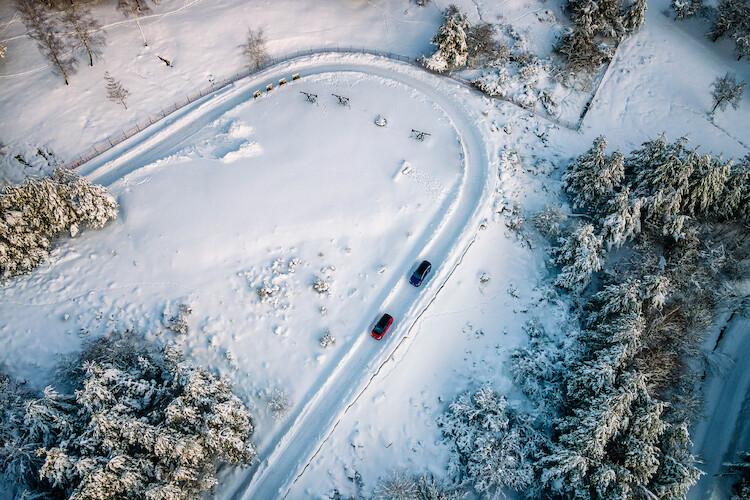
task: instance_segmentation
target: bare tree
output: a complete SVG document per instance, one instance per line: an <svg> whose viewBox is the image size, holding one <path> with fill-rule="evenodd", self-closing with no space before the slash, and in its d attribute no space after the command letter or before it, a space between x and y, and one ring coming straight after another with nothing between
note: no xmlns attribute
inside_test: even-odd
<svg viewBox="0 0 750 500"><path fill-rule="evenodd" d="M104 78L106 82L107 97L110 101L122 104L126 110L127 109L126 100L130 92L122 86L121 82L118 81L107 72L105 72Z"/></svg>
<svg viewBox="0 0 750 500"><path fill-rule="evenodd" d="M242 54L246 60L247 65L251 69L259 69L268 62L270 58L265 47L265 41L263 37L263 29L258 29L255 33L252 29L248 29L247 40L244 44L240 46L242 49Z"/></svg>
<svg viewBox="0 0 750 500"><path fill-rule="evenodd" d="M726 108L727 104L731 104L733 109L737 109L743 94L745 83L738 83L735 78L735 75L728 72L722 77L717 77L711 85L715 88L712 92L714 103L711 113L712 116L718 107L723 112Z"/></svg>
<svg viewBox="0 0 750 500"><path fill-rule="evenodd" d="M79 61L72 53L73 45L69 36L57 31L54 26L54 20L50 12L43 3L32 0L17 0L17 7L22 19L28 30L28 36L36 41L39 48L43 55L53 64L53 68L63 76L66 85L68 85L68 76L75 73Z"/></svg>
<svg viewBox="0 0 750 500"><path fill-rule="evenodd" d="M125 15L131 15L137 24L138 28L145 46L148 46L148 44L139 21L140 16L151 11L151 9L146 0L118 0L117 9Z"/></svg>
<svg viewBox="0 0 750 500"><path fill-rule="evenodd" d="M91 14L90 10L85 4L75 0L55 0L52 6L61 12L63 21L68 24L78 39L78 46L87 52L89 59L89 65L93 66L94 59L98 59L101 55L102 50L106 43L105 37L101 25Z"/></svg>

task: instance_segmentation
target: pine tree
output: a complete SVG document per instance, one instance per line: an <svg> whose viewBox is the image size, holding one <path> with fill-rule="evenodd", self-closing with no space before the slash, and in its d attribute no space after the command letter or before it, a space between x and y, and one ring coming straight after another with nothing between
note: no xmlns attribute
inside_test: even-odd
<svg viewBox="0 0 750 500"><path fill-rule="evenodd" d="M630 34L637 32L645 22L645 18L647 10L647 0L634 0L627 9L623 17L623 25L625 33Z"/></svg>
<svg viewBox="0 0 750 500"><path fill-rule="evenodd" d="M469 53L467 39L469 28L469 24L465 15L454 5L450 5L444 14L444 21L432 41L433 45L437 46L437 50L430 58L425 61L425 65L429 68L440 72L467 65Z"/></svg>
<svg viewBox="0 0 750 500"><path fill-rule="evenodd" d="M738 164L731 167L729 178L725 185L725 192L721 197L717 209L718 213L726 217L733 217L737 218L750 216L750 154L743 161Z"/></svg>
<svg viewBox="0 0 750 500"><path fill-rule="evenodd" d="M689 194L685 208L688 213L698 215L706 215L716 212L731 172L731 166L728 162L724 162L720 157L713 157L707 154L703 155L693 153L690 158L694 165L694 171L689 188Z"/></svg>
<svg viewBox="0 0 750 500"><path fill-rule="evenodd" d="M750 1L746 0L719 0L715 22L711 30L708 35L714 42L723 36L729 36L735 43L735 51L739 60L750 55Z"/></svg>
<svg viewBox="0 0 750 500"><path fill-rule="evenodd" d="M113 333L88 343L68 374L75 390L72 395L60 394L49 387L42 398L27 403L25 419L21 431L23 442L36 446L41 462L38 466L37 481L28 484L31 494L78 499L185 499L198 497L216 484L216 462L220 460L235 465L249 465L256 457L249 439L253 429L248 410L232 392L229 382L203 369L189 364L170 345L161 351L130 330L123 333Z"/></svg>
<svg viewBox="0 0 750 500"><path fill-rule="evenodd" d="M83 225L98 229L117 214L118 205L112 196L101 186L94 185L67 169L56 169L51 177L29 180L20 185L7 186L4 193L0 195L0 276L8 277L28 271L40 263L47 255L51 239L66 230L74 237Z"/></svg>
<svg viewBox="0 0 750 500"><path fill-rule="evenodd" d="M702 0L672 0L671 7L674 11L676 20L691 18L704 13L706 9Z"/></svg>
<svg viewBox="0 0 750 500"><path fill-rule="evenodd" d="M685 204L689 197L690 183L695 167L691 157L691 152L684 147L688 141L684 136L673 143L668 143L665 136L661 135L657 139L644 143L642 148L631 153L625 163L626 169L634 173L633 192L645 199L644 204L647 214L657 225L663 225L661 221L678 217L682 212Z"/></svg>
<svg viewBox="0 0 750 500"><path fill-rule="evenodd" d="M602 223L603 229L603 240L608 250L622 246L626 241L634 239L641 231L641 209L643 201L641 198L631 198L630 194L630 190L627 185L623 190L615 195L608 203Z"/></svg>
<svg viewBox="0 0 750 500"><path fill-rule="evenodd" d="M624 173L623 154L617 150L611 155L604 154L608 143L604 137L600 136L595 140L591 149L576 159L569 167L563 177L564 189L573 196L573 204L575 208L589 208L596 212L605 205L623 180Z"/></svg>
<svg viewBox="0 0 750 500"><path fill-rule="evenodd" d="M556 285L578 294L582 293L590 281L592 274L602 269L602 257L601 238L594 234L594 226L589 224L579 226L564 242L562 246L555 251L555 262L563 267L555 282Z"/></svg>
<svg viewBox="0 0 750 500"><path fill-rule="evenodd" d="M122 104L126 110L127 109L126 100L129 94L129 91L123 87L120 81L118 81L107 72L105 72L104 78L106 82L107 97L110 101Z"/></svg>
<svg viewBox="0 0 750 500"><path fill-rule="evenodd" d="M731 104L733 109L737 109L742 98L744 89L746 84L737 82L734 74L728 72L722 77L717 77L712 84L713 88L712 95L714 104L710 113L713 117L714 112L718 107L723 112L726 108L727 104Z"/></svg>
<svg viewBox="0 0 750 500"><path fill-rule="evenodd" d="M66 85L68 85L68 77L76 72L78 62L77 58L70 54L73 44L69 35L57 31L54 18L47 8L40 2L33 0L17 0L17 7L22 19L28 30L28 36L36 41L39 48L43 55L52 65L53 69L63 77Z"/></svg>
<svg viewBox="0 0 750 500"><path fill-rule="evenodd" d="M473 392L464 393L451 403L449 411L437 419L445 437L452 442L457 452L459 473L468 477L478 494L483 497L500 497L503 487L519 491L529 486L535 478L534 463L542 447L546 446L546 437L534 428L529 417L512 408L504 397L487 387L483 387Z"/></svg>
<svg viewBox="0 0 750 500"><path fill-rule="evenodd" d="M614 53L609 47L598 42L595 35L590 29L576 25L572 30L570 30L560 38L554 50L559 55L563 58L565 67L569 71L573 73L595 73L605 63L611 59Z"/></svg>

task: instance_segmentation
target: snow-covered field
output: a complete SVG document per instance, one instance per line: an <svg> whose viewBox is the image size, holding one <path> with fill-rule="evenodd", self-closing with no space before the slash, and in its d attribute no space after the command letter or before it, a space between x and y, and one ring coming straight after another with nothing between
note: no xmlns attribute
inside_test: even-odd
<svg viewBox="0 0 750 500"><path fill-rule="evenodd" d="M190 358L229 375L254 410L260 463L249 471L226 471L216 498L325 498L336 489L344 496L371 493L379 478L394 468L442 473L448 453L434 420L459 393L487 383L510 399L519 398L506 369L507 353L527 339L521 327L533 317L553 331L567 321L567 306L546 290L546 243L531 231L520 234L507 228L515 203L525 217L559 198L557 167L589 147L593 138L604 133L612 146L628 150L665 130L670 139L687 134L700 149L737 157L747 155L750 133L747 101L709 121L711 80L729 70L750 82L750 68L703 38L701 26L675 23L662 14L668 2L651 3L645 28L622 45L604 77L580 133L560 128L504 102L494 102L451 81L401 63L364 55L317 55L278 65L192 104L80 168L93 181L107 185L122 207L120 217L105 228L60 241L47 264L0 287L0 361L8 372L39 390L50 381L58 355L74 351L83 337L134 324L149 332L186 303L192 308L187 335L163 334L157 341L177 340ZM7 3L0 4L0 41L9 51L0 66L0 139L20 152L47 147L66 160L210 82L241 71L240 45L248 27L264 29L272 57L312 47L359 46L415 57L430 52L429 42L448 3L435 1L423 9L405 0L322 2L286 0L276 2L165 0L141 21L150 46L144 48L135 26L103 3L93 10L106 27L109 41L102 60L92 68L82 67L68 88L47 68ZM536 1L500 3L476 0L457 3L473 21L502 19L526 33L532 47L542 53L562 27L537 14L549 10L562 19L559 6ZM132 91L127 110L106 100L102 75L107 70ZM698 453L733 433L744 398L735 399L722 435L696 441ZM434 262L434 273L421 289L410 287L405 278L423 257ZM286 391L293 406L279 423L265 405L275 389ZM396 317L390 334L378 343L367 334L380 313L388 311ZM304 77L254 99L251 93L298 71ZM8 160L0 173L9 180L23 175L21 165ZM725 450L713 450L706 470L717 471ZM318 342L327 330L337 341L325 349ZM432 134L421 142L412 138L412 128ZM330 285L323 294L312 289L317 278ZM340 105L332 93L350 97L349 107ZM318 94L317 103L307 102L301 91ZM156 56L172 58L174 68L165 67ZM385 128L373 124L378 114L388 119Z"/></svg>

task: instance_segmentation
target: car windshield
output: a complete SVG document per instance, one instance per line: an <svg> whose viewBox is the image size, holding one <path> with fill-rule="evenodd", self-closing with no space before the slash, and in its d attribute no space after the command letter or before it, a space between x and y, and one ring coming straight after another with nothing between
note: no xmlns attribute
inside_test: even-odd
<svg viewBox="0 0 750 500"><path fill-rule="evenodd" d="M378 322L375 328L375 332L381 333L385 329L388 324L390 318L386 315L384 315Z"/></svg>
<svg viewBox="0 0 750 500"><path fill-rule="evenodd" d="M416 274L421 275L419 276L424 276L429 269L430 267L430 263L426 261L425 261L421 263L416 272Z"/></svg>

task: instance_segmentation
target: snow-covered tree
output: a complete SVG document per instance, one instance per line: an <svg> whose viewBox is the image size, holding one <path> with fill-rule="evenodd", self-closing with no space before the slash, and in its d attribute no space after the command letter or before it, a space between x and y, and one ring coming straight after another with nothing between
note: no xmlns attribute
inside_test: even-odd
<svg viewBox="0 0 750 500"><path fill-rule="evenodd" d="M129 91L122 86L121 82L117 80L108 73L110 72L105 72L104 77L106 84L107 97L110 101L121 104L126 110L127 108L126 101L129 95Z"/></svg>
<svg viewBox="0 0 750 500"><path fill-rule="evenodd" d="M563 58L565 68L572 73L595 73L605 63L613 57L614 51L608 46L598 41L595 36L590 30L578 27L575 27L561 36L555 48L555 52Z"/></svg>
<svg viewBox="0 0 750 500"><path fill-rule="evenodd" d="M645 17L647 9L647 0L634 0L627 8L622 18L623 27L626 34L631 34L636 32L641 28L645 21Z"/></svg>
<svg viewBox="0 0 750 500"><path fill-rule="evenodd" d="M562 381L562 371L564 358L562 349L552 341L538 321L532 320L523 328L529 336L529 344L512 351L509 357L510 363L510 369L515 383L535 404L551 413L556 410L560 401L560 385Z"/></svg>
<svg viewBox="0 0 750 500"><path fill-rule="evenodd" d="M659 468L652 482L652 490L660 498L666 500L677 500L686 498L689 489L696 484L700 476L704 474L697 466L698 460L692 455L691 450L693 446L686 423L670 424L666 428L659 445L662 452Z"/></svg>
<svg viewBox="0 0 750 500"><path fill-rule="evenodd" d="M7 50L5 46L1 45L0 46L0 59L4 58Z"/></svg>
<svg viewBox="0 0 750 500"><path fill-rule="evenodd" d="M28 36L37 42L39 48L43 55L51 64L53 69L63 77L66 85L68 85L68 77L76 72L78 61L71 51L75 44L69 34L57 30L56 21L53 15L43 3L33 0L17 0L17 9L28 31Z"/></svg>
<svg viewBox="0 0 750 500"><path fill-rule="evenodd" d="M617 44L626 36L638 30L645 20L646 0L634 0L626 7L621 0L568 0L566 5L571 15L573 27L561 37L554 51L563 58L566 69L574 73L595 73L603 64L611 59Z"/></svg>
<svg viewBox="0 0 750 500"><path fill-rule="evenodd" d="M61 395L49 387L42 398L27 403L24 423L20 430L23 443L36 447L41 461L38 472L39 483L28 484L31 494L78 499L187 499L199 496L216 484L215 476L217 460L236 465L249 465L257 456L249 439L253 430L251 418L246 407L232 392L228 381L185 361L173 346L159 350L131 331L114 333L89 343L79 357L75 372L69 373L73 392Z"/></svg>
<svg viewBox="0 0 750 500"><path fill-rule="evenodd" d="M714 25L708 35L714 42L723 36L727 36L735 42L735 51L739 60L745 57L750 57L750 1L746 0L720 0L718 3Z"/></svg>
<svg viewBox="0 0 750 500"><path fill-rule="evenodd" d="M727 104L731 104L733 109L737 109L742 98L746 84L737 82L734 74L727 72L724 76L716 78L712 84L713 90L712 89L713 105L710 113L712 116L717 108L723 112L726 108Z"/></svg>
<svg viewBox="0 0 750 500"><path fill-rule="evenodd" d="M598 35L610 39L619 39L624 33L624 29L622 23L623 5L621 0L568 0L567 7L570 10L573 21L580 31L590 32L592 36Z"/></svg>
<svg viewBox="0 0 750 500"><path fill-rule="evenodd" d="M495 40L494 25L483 22L472 26L468 30L466 40L468 54L467 59L467 66L474 68L488 65L497 65L506 63L510 57L510 51L508 46Z"/></svg>
<svg viewBox="0 0 750 500"><path fill-rule="evenodd" d="M100 228L117 215L118 205L104 187L92 184L69 169L56 169L51 177L29 180L22 184L5 187L5 192L0 195L0 276L7 277L25 272L36 266L46 257L51 239L66 230L74 237L82 227Z"/></svg>
<svg viewBox="0 0 750 500"><path fill-rule="evenodd" d="M444 22L439 28L437 35L436 34L431 43L436 46L437 50L430 58L426 59L425 64L428 68L441 72L445 71L466 65L469 53L468 49L467 38L470 27L466 16L454 5L450 5L444 14Z"/></svg>
<svg viewBox="0 0 750 500"><path fill-rule="evenodd" d="M729 178L725 185L725 192L721 197L717 207L717 212L722 215L728 217L750 217L750 154L743 161L731 167Z"/></svg>
<svg viewBox="0 0 750 500"><path fill-rule="evenodd" d="M688 213L695 215L705 215L716 212L716 208L725 192L726 185L731 172L731 164L723 161L720 157L713 157L707 154L703 155L692 153L690 160L693 164L693 171L684 210Z"/></svg>
<svg viewBox="0 0 750 500"><path fill-rule="evenodd" d="M562 246L555 251L555 262L563 267L555 282L556 285L579 294L584 290L589 283L592 275L600 270L602 266L602 245L601 238L594 233L594 226L590 224L585 224L580 226L563 242Z"/></svg>
<svg viewBox="0 0 750 500"><path fill-rule="evenodd" d="M686 148L687 138L683 137L672 143L668 143L665 136L661 135L657 139L644 143L642 148L631 153L626 162L626 168L634 172L635 176L633 187L634 193L645 198L644 207L651 218L656 221L660 221L666 218L678 216L682 213L684 205L689 195L690 181L694 171L694 164L690 158L690 152Z"/></svg>
<svg viewBox="0 0 750 500"><path fill-rule="evenodd" d="M572 196L574 208L589 208L595 211L607 203L621 183L624 175L623 155L619 150L610 155L606 155L607 140L601 135L595 140L593 145L587 152L580 156L570 165L563 177L565 190Z"/></svg>
<svg viewBox="0 0 750 500"><path fill-rule="evenodd" d="M22 434L19 429L23 426L25 411L25 401L32 399L32 394L17 383L0 367L0 472L0 478L13 485L22 485L36 480L35 472L38 461L35 447L29 446L22 442Z"/></svg>
<svg viewBox="0 0 750 500"><path fill-rule="evenodd" d="M630 190L627 186L608 201L604 218L602 222L603 230L603 240L608 250L622 246L626 241L634 239L641 231L641 209L643 201L641 198L631 198L630 194Z"/></svg>
<svg viewBox="0 0 750 500"><path fill-rule="evenodd" d="M702 0L672 0L670 7L675 11L675 19L678 20L690 18L700 15L706 10Z"/></svg>
<svg viewBox="0 0 750 500"><path fill-rule="evenodd" d="M374 491L374 498L378 500L417 500L418 491L416 478L407 471L402 469L393 469L387 476L380 478L377 486Z"/></svg>
<svg viewBox="0 0 750 500"><path fill-rule="evenodd" d="M450 410L439 417L438 422L445 436L456 448L453 467L470 481L477 493L484 497L498 495L505 487L519 491L529 486L535 478L534 464L542 447L546 446L546 437L533 426L530 418L511 407L506 399L487 386L476 391L464 393L450 405Z"/></svg>
<svg viewBox="0 0 750 500"><path fill-rule="evenodd" d="M532 215L532 223L543 235L549 238L557 238L560 234L561 226L567 219L567 215L563 213L560 205L552 205L546 207L542 210Z"/></svg>

